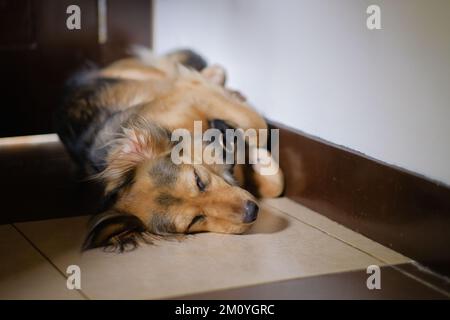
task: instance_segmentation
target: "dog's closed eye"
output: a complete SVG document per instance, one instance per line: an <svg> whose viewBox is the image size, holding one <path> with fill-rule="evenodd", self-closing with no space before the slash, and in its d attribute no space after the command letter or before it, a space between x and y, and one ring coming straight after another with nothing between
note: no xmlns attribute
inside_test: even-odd
<svg viewBox="0 0 450 320"><path fill-rule="evenodd" d="M187 228L187 232L189 232L190 228L197 223L204 220L205 218L205 216L201 214L196 216L192 219L192 220L190 224L189 224Z"/></svg>

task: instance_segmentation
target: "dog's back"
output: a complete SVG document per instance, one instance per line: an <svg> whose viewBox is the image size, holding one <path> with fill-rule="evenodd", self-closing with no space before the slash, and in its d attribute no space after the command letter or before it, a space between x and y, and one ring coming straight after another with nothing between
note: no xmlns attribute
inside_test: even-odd
<svg viewBox="0 0 450 320"><path fill-rule="evenodd" d="M97 173L103 170L105 165L104 159L108 146L102 147L112 135L119 132L123 123L135 116L137 110L129 110L129 106L139 108L139 102L133 106L127 96L136 95L143 96L145 89L136 84L122 78L120 74L122 68L113 68L114 72L104 73L100 69L91 66L90 68L79 72L69 79L65 85L63 97L54 117L55 123L55 129L70 155L80 168L88 174ZM206 62L201 56L190 50L178 50L167 54L164 58L173 63L179 63L198 71L206 67ZM140 59L125 59L115 63L125 65L129 70L130 64L138 71L146 68L144 63L149 63L149 51L142 49L137 50Z"/></svg>

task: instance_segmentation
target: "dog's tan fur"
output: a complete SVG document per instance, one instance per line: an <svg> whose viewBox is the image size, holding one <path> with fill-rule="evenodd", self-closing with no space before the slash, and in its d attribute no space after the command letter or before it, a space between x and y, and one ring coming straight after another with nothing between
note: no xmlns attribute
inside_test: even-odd
<svg viewBox="0 0 450 320"><path fill-rule="evenodd" d="M265 120L247 104L242 95L225 87L225 72L221 67L213 66L196 71L182 65L186 57L180 52L160 58L132 58L121 60L103 69L85 74L69 92L57 117L58 133L72 155L86 171L102 181L105 186L105 197L113 200L104 212L93 219L85 245L85 249L100 246L117 245L123 249L128 243L136 245L136 238L147 232L158 235L209 231L227 233L241 233L247 230L253 222L243 222L243 215L249 202L257 202L254 196L242 187L251 180L258 195L264 197L274 197L279 195L283 188L283 176L280 170L276 175L264 176L253 170L245 172L245 165L236 165L232 176L227 165L186 164L176 165L171 161L170 154L173 144L167 134L180 127L194 132L194 121L202 121L204 131L210 127L211 120L219 119L234 128L251 129L268 129ZM248 149L263 148L268 143L265 139L247 141ZM90 82L103 81L101 86L87 87L83 85Z"/></svg>

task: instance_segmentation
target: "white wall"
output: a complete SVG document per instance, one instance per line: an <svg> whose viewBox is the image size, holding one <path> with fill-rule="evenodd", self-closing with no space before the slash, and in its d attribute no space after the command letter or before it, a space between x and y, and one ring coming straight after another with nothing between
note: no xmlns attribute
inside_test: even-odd
<svg viewBox="0 0 450 320"><path fill-rule="evenodd" d="M159 53L181 46L193 47L214 62L222 63L229 71L229 84L245 93L253 104L269 118L363 153L375 158L450 184L450 0L444 0L302 0L155 0L155 48ZM366 9L369 4L379 4L382 11L382 30L369 31L366 27Z"/></svg>

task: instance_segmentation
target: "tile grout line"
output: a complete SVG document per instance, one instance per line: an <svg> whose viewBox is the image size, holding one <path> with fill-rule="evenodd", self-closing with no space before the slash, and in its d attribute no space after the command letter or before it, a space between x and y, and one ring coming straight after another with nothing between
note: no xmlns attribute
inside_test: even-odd
<svg viewBox="0 0 450 320"><path fill-rule="evenodd" d="M450 293L437 287L434 285L424 280L419 278L404 270L398 267L394 264L390 263L379 257L360 248L345 240L340 238L337 236L330 233L325 230L313 225L298 218L281 209L269 204L266 204L271 207L287 215L296 220L317 230L355 249L381 262L386 264L387 266L391 267L404 275L432 289L450 298ZM413 264L419 264L413 260L411 260Z"/></svg>
<svg viewBox="0 0 450 320"><path fill-rule="evenodd" d="M14 223L10 225L29 243L46 261L65 279L67 279L66 275L51 261L51 259L46 256L43 251L38 248L25 234L25 233L20 230ZM92 300L81 290L77 290L77 291L81 296L87 300Z"/></svg>
<svg viewBox="0 0 450 320"><path fill-rule="evenodd" d="M449 298L450 298L450 293L442 289L441 289L430 283L413 275L406 271L398 267L394 264L388 262L383 259L378 257L373 254L368 252L337 236L330 233L323 229L313 225L298 218L285 211L270 204L265 203L270 207L279 211L300 222L313 228L335 239L357 250L379 261L396 270L402 274L430 288L440 293ZM412 262L418 264L413 259Z"/></svg>
<svg viewBox="0 0 450 320"><path fill-rule="evenodd" d="M395 265L393 265L389 266L406 276L438 292L442 294L448 298L450 298L450 292L448 292L424 280L406 271ZM414 262L411 264L416 266L418 263L414 261Z"/></svg>
<svg viewBox="0 0 450 320"><path fill-rule="evenodd" d="M275 209L302 223L315 229L339 241L375 259L387 265L391 265L392 264L379 257L358 247L355 245L325 230L310 223L300 219L283 210L278 208L271 205L268 206L270 206L274 209Z"/></svg>
<svg viewBox="0 0 450 320"><path fill-rule="evenodd" d="M419 263L420 262L413 261L412 265L419 271L430 275L436 278L438 278L444 282L448 284L450 284L450 278L446 276L442 275L438 273Z"/></svg>
<svg viewBox="0 0 450 320"><path fill-rule="evenodd" d="M169 299L177 299L181 297L201 294L205 294L223 291L236 290L246 288L263 285L268 285L281 283L312 278L325 276L330 275L336 275L343 274L349 272L354 272L363 271L366 269L362 268L363 269L354 269L342 271L331 271L333 272L315 274L303 276L289 277L289 278L274 280L260 282L252 284L241 285L237 285L233 286L210 290L206 290L192 293L188 294L184 294L171 296L167 296L167 298L156 298L160 300Z"/></svg>

